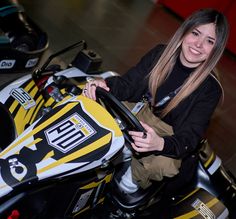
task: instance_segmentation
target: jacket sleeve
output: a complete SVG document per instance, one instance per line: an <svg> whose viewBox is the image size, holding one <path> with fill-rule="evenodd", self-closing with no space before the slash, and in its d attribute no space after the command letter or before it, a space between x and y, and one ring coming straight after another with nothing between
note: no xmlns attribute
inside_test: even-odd
<svg viewBox="0 0 236 219"><path fill-rule="evenodd" d="M153 67L157 59L160 55L162 50L164 47L164 45L158 45L155 47L146 54L141 59L137 64L137 65L128 70L127 73L122 76L118 76L105 79L107 84L110 87L111 91L118 99L122 101L127 100L133 102L138 101L141 99L142 95L146 93L148 89L148 75Z"/></svg>
<svg viewBox="0 0 236 219"><path fill-rule="evenodd" d="M194 91L198 93L198 95L194 95L194 93L191 95L178 106L173 113L173 124L174 136L167 136L163 138L165 142L163 151L161 151L161 154L172 157L177 158L183 158L196 150L199 143L202 139L206 133L205 133L212 115L218 103L221 96L222 92L221 88L217 82L211 77L207 82L204 87L200 86L198 91Z"/></svg>

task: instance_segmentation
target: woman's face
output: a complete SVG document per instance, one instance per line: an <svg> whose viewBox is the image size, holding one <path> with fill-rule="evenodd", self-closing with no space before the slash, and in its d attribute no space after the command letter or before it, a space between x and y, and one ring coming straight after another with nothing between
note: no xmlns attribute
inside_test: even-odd
<svg viewBox="0 0 236 219"><path fill-rule="evenodd" d="M211 23L207 24L206 24L198 26L185 36L182 43L182 49L180 55L180 59L183 65L187 67L195 67L199 66L202 62L206 60L210 54L214 46L216 41L215 24Z"/></svg>

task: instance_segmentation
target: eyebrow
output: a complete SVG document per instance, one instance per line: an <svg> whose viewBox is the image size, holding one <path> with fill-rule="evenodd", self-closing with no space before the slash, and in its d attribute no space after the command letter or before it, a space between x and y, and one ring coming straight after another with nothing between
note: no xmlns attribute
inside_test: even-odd
<svg viewBox="0 0 236 219"><path fill-rule="evenodd" d="M208 38L215 41L216 39L214 37L208 36ZM196 28L194 28L194 30L201 34L202 32Z"/></svg>

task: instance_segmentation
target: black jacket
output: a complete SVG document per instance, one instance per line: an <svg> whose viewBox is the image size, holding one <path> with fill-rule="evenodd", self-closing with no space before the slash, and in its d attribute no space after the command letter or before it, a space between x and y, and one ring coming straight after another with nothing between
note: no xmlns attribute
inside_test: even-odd
<svg viewBox="0 0 236 219"><path fill-rule="evenodd" d="M165 136L164 139L165 142L163 151L159 152L158 153L168 156L178 158L183 158L194 151L204 135L210 119L218 103L222 93L221 88L216 80L211 76L208 77L190 96L185 99L173 110L164 117L163 120L164 121L173 127L174 132L174 136ZM130 69L127 73L120 77L108 78L106 81L112 92L119 100L127 100L133 102L140 101L143 95L148 92L148 78L146 77L157 61L164 47L163 45L158 45L150 51L140 60L138 64ZM166 88L163 84L156 92L165 93ZM156 94L156 99L159 97Z"/></svg>

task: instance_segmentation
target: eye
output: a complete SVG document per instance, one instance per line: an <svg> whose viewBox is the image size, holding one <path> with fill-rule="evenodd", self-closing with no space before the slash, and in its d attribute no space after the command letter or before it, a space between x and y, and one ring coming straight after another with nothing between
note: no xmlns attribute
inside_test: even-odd
<svg viewBox="0 0 236 219"><path fill-rule="evenodd" d="M210 45L214 45L215 41L214 41L210 39L207 40L207 41Z"/></svg>
<svg viewBox="0 0 236 219"><path fill-rule="evenodd" d="M193 30L192 33L194 36L198 36L200 34L198 32Z"/></svg>

